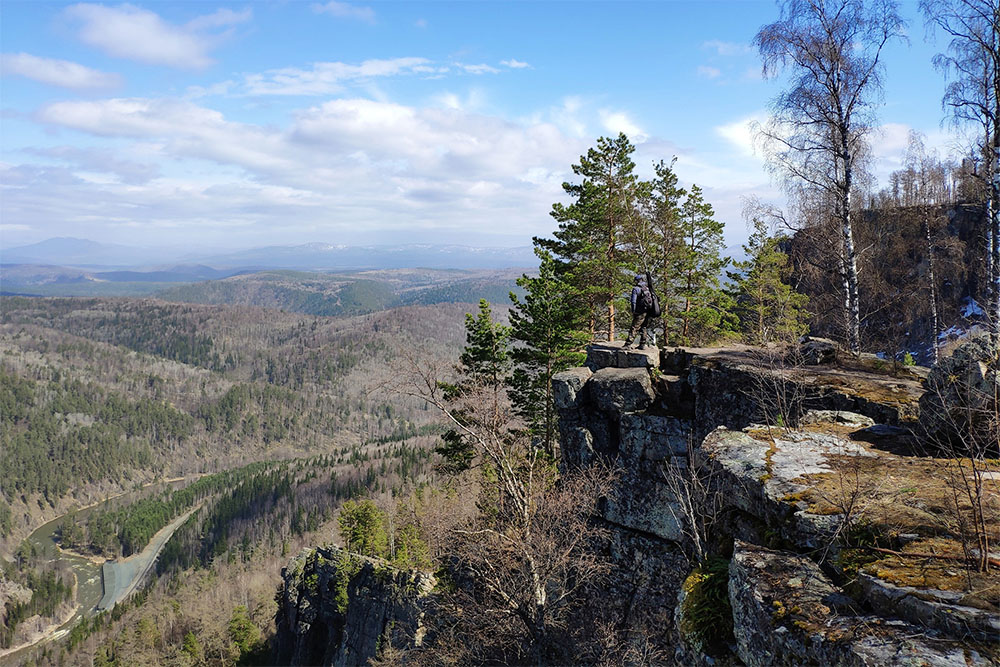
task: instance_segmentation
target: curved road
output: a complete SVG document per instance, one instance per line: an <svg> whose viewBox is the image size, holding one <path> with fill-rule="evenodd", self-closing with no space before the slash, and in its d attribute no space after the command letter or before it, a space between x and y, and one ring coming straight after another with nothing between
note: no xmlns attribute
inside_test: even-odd
<svg viewBox="0 0 1000 667"><path fill-rule="evenodd" d="M172 535L200 505L198 505L176 518L169 524L156 533L142 551L127 558L105 562L102 569L103 577L104 594L97 606L98 611L110 610L117 603L133 592L146 577L163 547Z"/></svg>
<svg viewBox="0 0 1000 667"><path fill-rule="evenodd" d="M106 561L102 569L85 558L58 551L51 537L66 515L57 517L35 531L28 537L50 561L58 559L71 563L78 582L76 612L67 620L58 624L53 624L45 634L25 644L0 651L0 665L12 665L24 657L25 652L41 643L64 636L81 616L109 608L134 591L145 578L163 547L176 530L201 505L198 505L180 516L156 533L144 549L138 554L115 561ZM100 579L104 580L103 596L94 608L81 599L83 586L96 587ZM89 599L95 601L101 589L97 589ZM109 572L112 585L108 586Z"/></svg>

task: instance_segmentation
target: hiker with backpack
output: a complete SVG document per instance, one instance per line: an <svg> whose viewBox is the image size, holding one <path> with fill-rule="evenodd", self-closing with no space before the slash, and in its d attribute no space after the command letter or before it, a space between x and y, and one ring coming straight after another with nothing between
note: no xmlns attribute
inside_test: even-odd
<svg viewBox="0 0 1000 667"><path fill-rule="evenodd" d="M647 275L637 274L634 280L635 285L631 293L630 302L633 315L633 320L624 344L624 348L632 348L635 335L639 331L639 348L645 348L647 343L647 328L653 325L654 319L660 315L659 301L651 288L651 276Z"/></svg>

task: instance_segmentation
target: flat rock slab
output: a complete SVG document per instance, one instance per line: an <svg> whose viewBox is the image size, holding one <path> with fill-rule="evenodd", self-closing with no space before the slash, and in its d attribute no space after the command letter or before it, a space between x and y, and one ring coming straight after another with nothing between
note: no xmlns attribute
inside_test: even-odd
<svg viewBox="0 0 1000 667"><path fill-rule="evenodd" d="M902 621L859 614L850 600L828 579L814 562L805 557L737 541L729 570L729 595L732 608L738 655L748 667L762 667L776 665L841 665L860 666L887 665L933 665L964 667L970 664L991 664L988 659L954 642L941 641L929 636L925 630Z"/></svg>
<svg viewBox="0 0 1000 667"><path fill-rule="evenodd" d="M658 368L660 364L660 350L656 347L648 347L640 349L634 348L625 349L623 341L614 341L605 343L596 343L588 346L586 365L594 371L605 368Z"/></svg>
<svg viewBox="0 0 1000 667"><path fill-rule="evenodd" d="M739 509L758 519L797 546L804 548L817 548L828 544L837 531L840 521L840 516L809 513L807 503L791 500L792 496L808 488L800 479L803 475L834 472L827 458L832 455L869 457L873 455L862 446L831 434L772 429L773 443L753 438L747 433L719 428L704 439L699 452L698 466L714 477L726 505Z"/></svg>
<svg viewBox="0 0 1000 667"><path fill-rule="evenodd" d="M627 412L638 412L647 409L656 397L647 368L604 368L594 373L587 383L589 394L598 409L604 412L619 414Z"/></svg>

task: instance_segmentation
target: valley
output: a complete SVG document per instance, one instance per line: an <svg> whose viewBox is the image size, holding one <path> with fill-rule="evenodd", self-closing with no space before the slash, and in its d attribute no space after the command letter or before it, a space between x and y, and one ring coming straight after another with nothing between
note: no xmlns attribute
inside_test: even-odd
<svg viewBox="0 0 1000 667"><path fill-rule="evenodd" d="M426 358L446 362L462 344L462 317L471 304L410 305L358 316L322 317L248 306L172 304L150 299L46 299L2 297L0 329L0 464L5 472L0 488L0 540L6 581L17 583L48 572L73 587L67 602L11 627L4 649L30 641L33 646L0 658L2 665L47 659L48 645L39 639L69 635L70 649L84 643L92 655L104 629L117 624L133 603L115 604L142 583L132 600L182 597L190 570L279 559L308 540L330 540L336 505L359 493L388 499L431 478L430 453L438 431L432 416L419 402L390 392L391 358L418 350ZM272 596L280 566L257 592L261 602Z"/></svg>

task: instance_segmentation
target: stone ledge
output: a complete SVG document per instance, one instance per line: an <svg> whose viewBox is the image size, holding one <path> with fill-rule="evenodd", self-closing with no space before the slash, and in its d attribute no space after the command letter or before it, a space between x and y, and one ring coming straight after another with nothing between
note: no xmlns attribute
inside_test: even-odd
<svg viewBox="0 0 1000 667"><path fill-rule="evenodd" d="M874 608L886 613L891 613L918 625L936 629L948 635L961 639L970 637L987 641L1000 639L1000 617L983 610L956 604L963 597L962 593L895 585L865 573L859 573L859 579L865 598Z"/></svg>
<svg viewBox="0 0 1000 667"><path fill-rule="evenodd" d="M648 347L640 349L624 349L624 341L613 341L605 343L595 343L588 346L586 364L590 368L595 371L605 368L660 368L660 350L656 347Z"/></svg>

